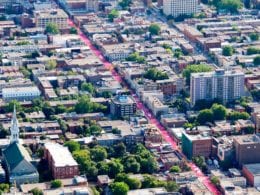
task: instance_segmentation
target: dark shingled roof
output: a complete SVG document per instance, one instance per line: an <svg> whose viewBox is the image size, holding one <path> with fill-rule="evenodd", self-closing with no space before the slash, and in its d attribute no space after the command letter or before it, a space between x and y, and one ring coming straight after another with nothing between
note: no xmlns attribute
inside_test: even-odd
<svg viewBox="0 0 260 195"><path fill-rule="evenodd" d="M32 161L31 160L31 156L30 158L29 154L23 146L19 144L14 142L15 143L10 144L3 152L3 153L8 164L10 168L10 170L12 170L21 162L25 159L28 162Z"/></svg>

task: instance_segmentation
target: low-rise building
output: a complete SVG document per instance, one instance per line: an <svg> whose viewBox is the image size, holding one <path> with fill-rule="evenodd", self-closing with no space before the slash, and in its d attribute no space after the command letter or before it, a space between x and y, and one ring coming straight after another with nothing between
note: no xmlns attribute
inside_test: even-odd
<svg viewBox="0 0 260 195"><path fill-rule="evenodd" d="M20 87L18 88L4 88L2 91L2 96L5 101L9 101L14 100L21 101L32 100L41 96L39 95L41 94L38 88L36 87Z"/></svg>
<svg viewBox="0 0 260 195"><path fill-rule="evenodd" d="M259 151L260 145L260 138L259 134L256 134L252 135L248 135L236 136L232 139L234 140L235 154L236 161L241 168L243 166L241 165L252 163L259 163L260 161L260 149Z"/></svg>
<svg viewBox="0 0 260 195"><path fill-rule="evenodd" d="M77 175L79 175L79 168L77 163L73 158L67 147L65 147L59 144L53 143L46 143L45 146L44 154L44 158L48 161L48 165L54 179L72 178Z"/></svg>
<svg viewBox="0 0 260 195"><path fill-rule="evenodd" d="M195 134L184 132L182 135L182 150L185 155L190 159L193 157L200 156L208 157L211 155L212 149L212 137L205 133L199 134L195 133Z"/></svg>
<svg viewBox="0 0 260 195"><path fill-rule="evenodd" d="M243 165L242 172L245 177L246 177L248 184L254 187L260 187L260 164L258 163L254 164L247 164Z"/></svg>

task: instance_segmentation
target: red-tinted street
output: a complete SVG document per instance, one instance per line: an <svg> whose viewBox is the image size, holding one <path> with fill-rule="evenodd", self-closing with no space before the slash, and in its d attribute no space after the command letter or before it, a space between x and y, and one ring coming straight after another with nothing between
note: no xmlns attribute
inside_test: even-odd
<svg viewBox="0 0 260 195"><path fill-rule="evenodd" d="M130 90L132 95L137 103L137 108L143 111L144 111L146 117L149 119L150 123L156 125L158 129L159 128L164 139L167 143L171 144L171 146L176 150L180 150L177 146L175 141L171 138L169 134L161 124L143 104L138 97L132 90ZM80 36L82 40L91 50L104 64L105 67L109 70L110 70L114 78L121 83L123 83L122 80L121 76L113 69L113 65L105 59L101 52L94 47L90 41L79 28L78 29L70 19L69 21L69 25L74 27L77 28L79 36ZM191 163L189 163L189 165L199 179L208 189L210 191L214 194L218 195L221 194L218 190L211 182L209 178L210 177L205 176L201 171L195 164Z"/></svg>

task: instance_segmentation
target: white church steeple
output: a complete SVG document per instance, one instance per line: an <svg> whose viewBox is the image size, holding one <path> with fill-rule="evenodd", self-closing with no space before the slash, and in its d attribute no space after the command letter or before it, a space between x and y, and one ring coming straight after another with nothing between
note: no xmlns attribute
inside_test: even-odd
<svg viewBox="0 0 260 195"><path fill-rule="evenodd" d="M11 129L10 127L11 134L10 143L17 142L15 143L19 143L19 126L18 121L16 115L16 108L14 105L13 116L12 114Z"/></svg>

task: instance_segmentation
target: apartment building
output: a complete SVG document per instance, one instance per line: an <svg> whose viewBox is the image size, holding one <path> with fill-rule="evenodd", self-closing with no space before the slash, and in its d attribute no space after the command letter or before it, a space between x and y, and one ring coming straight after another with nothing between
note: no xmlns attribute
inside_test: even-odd
<svg viewBox="0 0 260 195"><path fill-rule="evenodd" d="M59 9L54 9L56 10L46 10L38 12L35 12L35 21L36 27L45 28L48 23L53 23L57 25L59 29L64 29L68 27L68 22L67 24L68 16L63 10Z"/></svg>
<svg viewBox="0 0 260 195"><path fill-rule="evenodd" d="M98 11L99 1L97 0L86 0L86 11L90 12L94 12Z"/></svg>
<svg viewBox="0 0 260 195"><path fill-rule="evenodd" d="M48 166L51 171L53 178L56 179L72 178L75 176L79 175L79 170L77 162L74 160L71 154L68 149L68 148L56 143L46 143L45 146L44 153L44 157L48 162Z"/></svg>
<svg viewBox="0 0 260 195"><path fill-rule="evenodd" d="M168 16L168 15L172 15L173 17L177 17L183 15L191 15L197 13L199 9L199 0L163 0L163 10L164 14Z"/></svg>
<svg viewBox="0 0 260 195"><path fill-rule="evenodd" d="M2 94L3 100L8 101L14 100L21 101L27 101L32 100L36 98L40 97L40 91L37 87L33 86L29 87L5 88L2 89Z"/></svg>
<svg viewBox="0 0 260 195"><path fill-rule="evenodd" d="M183 153L187 156L188 159L192 159L192 157L201 156L208 157L211 155L212 149L212 137L205 133L201 134L197 133L192 134L184 133L182 135L182 149Z"/></svg>
<svg viewBox="0 0 260 195"><path fill-rule="evenodd" d="M254 163L259 163L260 161L260 136L259 134L256 134L252 135L246 135L238 136L234 137L234 138L235 155L236 161L240 167L245 164Z"/></svg>
<svg viewBox="0 0 260 195"><path fill-rule="evenodd" d="M110 109L110 111L113 116L120 117L129 117L133 115L136 111L136 103L134 99L131 96L119 95L117 96L111 100Z"/></svg>
<svg viewBox="0 0 260 195"><path fill-rule="evenodd" d="M213 72L199 73L195 73L191 74L190 91L191 97L191 101L193 105L199 100L209 100L218 99L224 101L222 102L226 102L237 99L244 95L244 78L245 76L243 72L237 71L226 71L222 69L219 69Z"/></svg>

